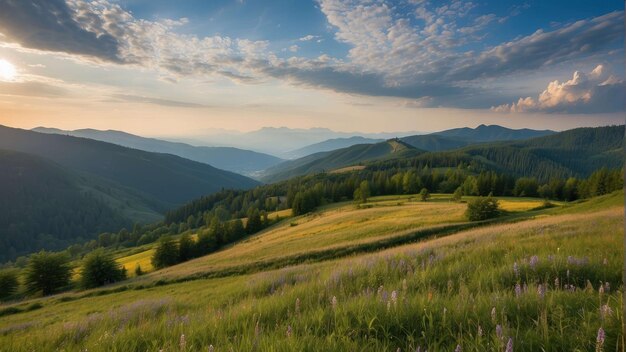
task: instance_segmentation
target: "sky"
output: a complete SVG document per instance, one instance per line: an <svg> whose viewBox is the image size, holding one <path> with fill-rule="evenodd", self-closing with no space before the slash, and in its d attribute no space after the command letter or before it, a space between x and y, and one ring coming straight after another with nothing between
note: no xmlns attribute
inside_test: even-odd
<svg viewBox="0 0 626 352"><path fill-rule="evenodd" d="M479 0L474 1L382 0L126 0L0 0L0 124L23 128L38 127L116 129L147 136L197 136L223 130L251 131L265 126L299 128L326 127L337 131L382 132L411 131L432 131L483 124L497 124L513 128L563 129L624 123L624 4L615 0L591 1L570 0L538 1Z"/></svg>

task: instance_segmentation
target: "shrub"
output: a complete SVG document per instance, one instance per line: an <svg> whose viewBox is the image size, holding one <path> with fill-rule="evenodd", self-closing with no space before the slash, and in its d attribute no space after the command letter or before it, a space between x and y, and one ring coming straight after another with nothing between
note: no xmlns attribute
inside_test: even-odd
<svg viewBox="0 0 626 352"><path fill-rule="evenodd" d="M92 288L101 286L123 280L126 278L126 270L109 255L105 253L103 249L98 249L87 255L84 261L81 276L81 285L85 288Z"/></svg>
<svg viewBox="0 0 626 352"><path fill-rule="evenodd" d="M460 202L462 200L463 192L461 188L462 187L458 187L455 191L452 196L452 200L456 202Z"/></svg>
<svg viewBox="0 0 626 352"><path fill-rule="evenodd" d="M0 271L0 300L3 300L9 297L15 293L19 285L17 274L16 270L6 270L4 271Z"/></svg>
<svg viewBox="0 0 626 352"><path fill-rule="evenodd" d="M138 263L135 268L135 274L136 276L140 276L143 275L143 270L142 270L140 265Z"/></svg>
<svg viewBox="0 0 626 352"><path fill-rule="evenodd" d="M488 219L493 218L499 215L499 205L497 200L490 196L486 197L480 197L470 200L467 207L466 214L467 218L471 221L479 221Z"/></svg>
<svg viewBox="0 0 626 352"><path fill-rule="evenodd" d="M71 269L69 265L67 256L62 253L56 253L41 251L41 252L31 255L29 259L26 271L25 282L27 289L30 293L41 292L44 296L57 292L70 285Z"/></svg>
<svg viewBox="0 0 626 352"><path fill-rule="evenodd" d="M421 201L427 201L431 196L427 188L422 188L420 192L420 197Z"/></svg>

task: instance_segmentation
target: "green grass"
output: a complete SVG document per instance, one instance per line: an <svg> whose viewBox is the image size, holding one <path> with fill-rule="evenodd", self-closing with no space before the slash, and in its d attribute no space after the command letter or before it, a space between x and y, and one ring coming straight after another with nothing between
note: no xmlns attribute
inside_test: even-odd
<svg viewBox="0 0 626 352"><path fill-rule="evenodd" d="M16 306L23 308L34 303L42 304L40 309L3 316L0 320L0 351L147 351L206 351L211 344L218 351L348 351L413 351L419 346L430 351L453 351L458 344L466 351L502 350L510 337L516 351L583 351L595 349L598 327L606 331L605 351L622 350L621 268L623 264L623 204L614 199L623 199L623 195L617 194L542 212L540 216L514 222L497 223L371 253L255 273L130 289L102 296L77 293L24 302ZM347 205L333 207L311 216L297 219L302 225L318 221L317 228L340 227L344 213L381 222L392 208L400 220L406 208L426 218L426 208L437 209L443 225L454 221L455 204L410 202L391 206L397 199L375 199L375 207L357 210ZM237 257L238 244L222 252L198 259L199 263L218 263L224 252L233 257L231 264L252 263L267 252L280 259L280 240L275 247L255 243L264 250ZM256 241L288 226L294 220L286 222L250 240ZM597 289L607 281L611 287L601 294ZM307 240L294 248L314 247ZM538 285L547 288L542 298L538 292ZM495 334L498 325L502 328L502 339ZM515 293L515 284L520 284L521 295ZM291 232L286 232L285 240L291 239ZM343 238L338 231L332 239ZM164 273L158 271L152 274L156 278ZM513 270L517 262L518 274Z"/></svg>

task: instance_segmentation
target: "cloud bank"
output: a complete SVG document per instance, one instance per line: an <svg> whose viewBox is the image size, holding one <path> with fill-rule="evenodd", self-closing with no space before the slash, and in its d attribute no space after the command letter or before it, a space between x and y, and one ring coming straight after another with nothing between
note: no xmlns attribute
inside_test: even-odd
<svg viewBox="0 0 626 352"><path fill-rule="evenodd" d="M550 82L548 86L536 99L531 97L521 98L515 103L505 104L492 108L493 111L509 113L522 112L574 113L607 113L624 111L624 96L626 92L626 82L611 75L603 65L599 65L589 73L575 71L571 80L562 83L557 80Z"/></svg>

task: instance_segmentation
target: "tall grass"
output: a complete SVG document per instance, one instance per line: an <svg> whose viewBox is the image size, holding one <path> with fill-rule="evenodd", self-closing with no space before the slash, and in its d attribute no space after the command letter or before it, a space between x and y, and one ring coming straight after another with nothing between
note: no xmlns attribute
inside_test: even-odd
<svg viewBox="0 0 626 352"><path fill-rule="evenodd" d="M623 349L621 283L623 221L621 209L617 208L592 214L562 215L472 230L447 237L357 257L221 279L200 280L67 302L50 303L35 311L4 317L0 324L0 351L83 351L208 351L258 351L486 351L585 351L589 350L616 351Z"/></svg>

